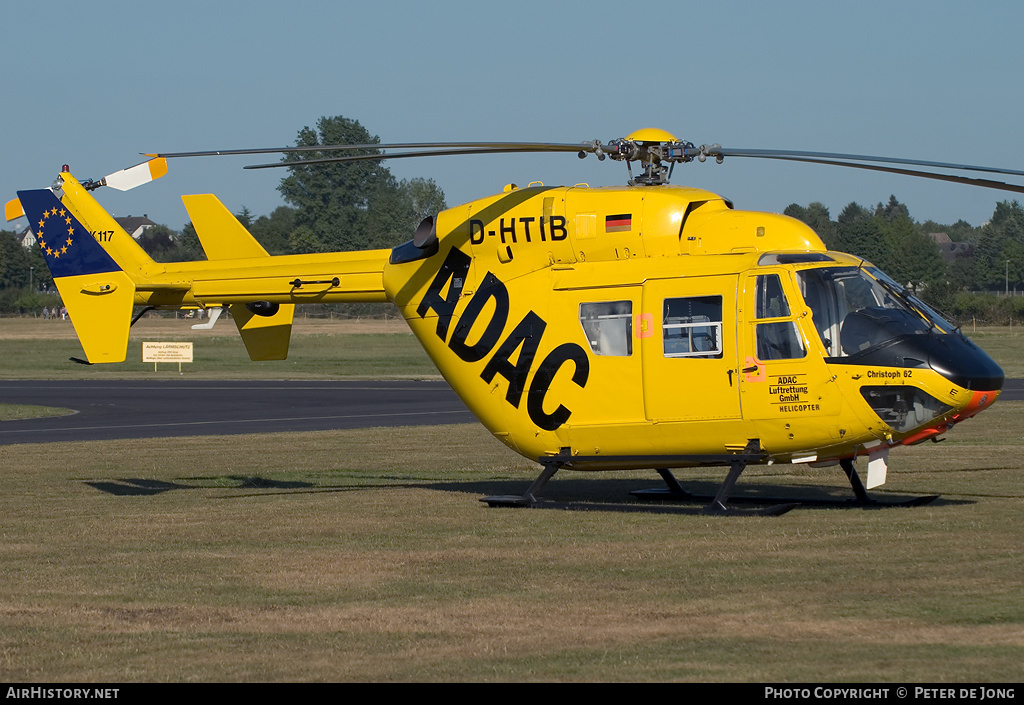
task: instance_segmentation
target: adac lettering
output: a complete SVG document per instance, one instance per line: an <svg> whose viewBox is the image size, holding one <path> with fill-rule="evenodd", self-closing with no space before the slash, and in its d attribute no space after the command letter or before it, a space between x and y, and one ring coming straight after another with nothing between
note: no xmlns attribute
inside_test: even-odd
<svg viewBox="0 0 1024 705"><path fill-rule="evenodd" d="M507 381L506 401L518 410L525 392L527 411L532 421L543 430L553 431L566 422L573 412L560 403L552 414L544 411L546 395L556 374L565 363L573 362L572 382L581 388L585 387L589 376L589 358L582 347L574 343L563 343L547 354L530 377L548 323L532 310L501 340L508 321L510 306L508 288L491 272L487 273L476 292L466 305L458 322L448 340L448 332L470 265L470 256L452 247L417 309L417 314L422 318L432 309L438 316L436 334L464 362L478 362L491 355L479 377L489 384L499 375ZM475 343L467 344L471 332L479 324L484 329ZM480 320L485 310L494 310L487 321ZM511 361L517 350L516 363ZM447 285L447 294L441 294Z"/></svg>
<svg viewBox="0 0 1024 705"><path fill-rule="evenodd" d="M547 216L502 217L497 221L497 228L492 220L490 228L486 228L483 221L475 219L469 222L471 244L481 245L487 237L499 237L502 245L566 240L567 234L565 216L551 215Z"/></svg>

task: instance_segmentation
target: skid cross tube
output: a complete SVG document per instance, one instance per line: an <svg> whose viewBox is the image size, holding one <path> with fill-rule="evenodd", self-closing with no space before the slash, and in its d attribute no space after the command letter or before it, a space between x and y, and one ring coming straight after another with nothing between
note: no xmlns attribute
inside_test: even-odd
<svg viewBox="0 0 1024 705"><path fill-rule="evenodd" d="M858 504L871 504L875 501L868 495L854 464L853 458L840 459L840 465L846 474L856 498Z"/></svg>
<svg viewBox="0 0 1024 705"><path fill-rule="evenodd" d="M705 508L707 512L718 513L733 511L726 504L737 480L748 464L765 462L769 456L761 450L759 439L751 439L741 453L721 454L665 456L637 455L577 455L569 448L563 448L556 454L538 458L544 469L523 495L490 496L480 499L490 506L536 507L541 503L537 495L556 472L564 467L583 466L590 464L598 464L610 466L635 467L640 464L656 468L672 491L680 496L692 496L685 492L668 469L669 467L702 466L717 466L728 465L730 470L715 497Z"/></svg>
<svg viewBox="0 0 1024 705"><path fill-rule="evenodd" d="M846 499L836 498L744 496L732 498L733 503L775 504L779 507L800 505L830 507L850 507L873 508L920 506L935 501L940 495L926 495L894 500L880 500L869 495L856 469L853 457L838 461L850 483L854 496ZM685 490L668 468L659 468L657 471L666 484L666 488L660 488L636 490L631 493L635 497L648 500L691 502L710 501L706 508L710 511L722 511L717 505L721 500L722 491L730 495L735 481L727 477L715 497L693 493ZM730 477L735 472L737 478L739 473L730 468Z"/></svg>

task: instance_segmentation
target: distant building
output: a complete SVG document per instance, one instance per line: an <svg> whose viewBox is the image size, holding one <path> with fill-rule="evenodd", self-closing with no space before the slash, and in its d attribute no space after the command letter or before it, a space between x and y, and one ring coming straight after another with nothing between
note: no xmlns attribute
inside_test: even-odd
<svg viewBox="0 0 1024 705"><path fill-rule="evenodd" d="M158 225L149 219L147 215L140 216L142 217L135 216L115 217L114 220L130 235L137 240L149 228Z"/></svg>
<svg viewBox="0 0 1024 705"><path fill-rule="evenodd" d="M945 261L949 261L963 257L974 257L974 245L967 242L953 242L946 232L941 233L928 233L929 237L937 244Z"/></svg>
<svg viewBox="0 0 1024 705"><path fill-rule="evenodd" d="M23 229L15 232L15 236L18 242L25 248L31 248L35 246L37 241L33 232L30 227L26 226Z"/></svg>

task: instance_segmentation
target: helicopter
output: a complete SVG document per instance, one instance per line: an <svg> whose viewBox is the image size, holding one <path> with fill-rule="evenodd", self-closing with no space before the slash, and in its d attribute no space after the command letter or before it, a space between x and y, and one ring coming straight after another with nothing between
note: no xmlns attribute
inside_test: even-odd
<svg viewBox="0 0 1024 705"><path fill-rule="evenodd" d="M675 165L744 156L868 169L1024 193L1024 186L907 168L911 166L1021 175L1024 171L859 155L699 146L651 127L607 143L421 143L346 145L148 154L151 160L96 181L78 181L66 166L50 189L20 191L7 208L8 218L27 214L90 365L125 361L129 328L148 309L229 307L251 360L285 359L296 303L392 302L451 388L497 440L543 468L524 494L482 498L489 506L538 506L543 485L559 470L657 470L667 487L651 494L703 503L712 514L739 511L730 500L741 473L751 464L796 463L843 468L858 506L881 503L866 492L885 483L890 449L939 439L956 424L986 409L999 397L1004 373L988 355L913 293L862 258L829 250L810 227L788 216L735 209L729 200L708 191L668 183ZM104 186L125 190L165 175L168 158L314 151L313 158L245 168L306 167L327 162L483 153L562 152L626 162L629 184L612 187L517 185L424 219L408 241L391 249L271 257L214 195L182 196L208 261L158 264L116 223L89 192ZM713 498L685 491L671 470L699 466L730 468ZM783 502L760 511L781 514L795 505ZM866 481L854 462L867 457Z"/></svg>

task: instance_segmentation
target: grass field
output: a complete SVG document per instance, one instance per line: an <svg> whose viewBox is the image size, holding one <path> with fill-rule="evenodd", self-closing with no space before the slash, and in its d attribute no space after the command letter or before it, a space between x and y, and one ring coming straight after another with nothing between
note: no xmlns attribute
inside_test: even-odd
<svg viewBox="0 0 1024 705"><path fill-rule="evenodd" d="M650 507L631 500L629 490L659 485L655 473L558 474L543 493L580 511L488 509L478 497L522 492L540 468L513 454L476 425L0 447L4 485L0 500L0 678L15 681L535 681L1020 682L1024 676L1024 577L1023 402L1003 402L957 427L946 442L895 450L883 495L942 494L932 505L908 509L797 509L781 517L707 517L692 507ZM844 494L848 484L839 469L775 466L749 469L739 483L745 491ZM679 472L679 478L707 491L723 478L724 469Z"/></svg>
<svg viewBox="0 0 1024 705"><path fill-rule="evenodd" d="M196 320L144 318L131 329L127 360L120 364L87 366L70 362L71 357L85 357L70 321L17 318L0 319L0 358L4 361L1 376L6 379L81 379L128 378L151 379L179 376L178 364L161 364L155 373L153 363L142 363L142 342L189 341L194 343L194 362L182 364L182 374L191 378L272 379L298 379L375 377L439 378L437 371L403 321L350 321L296 320L287 361L250 362L233 322L222 320L210 331L195 331L190 328Z"/></svg>

